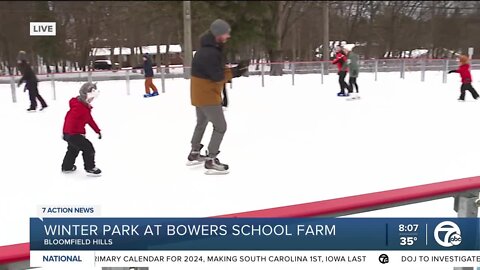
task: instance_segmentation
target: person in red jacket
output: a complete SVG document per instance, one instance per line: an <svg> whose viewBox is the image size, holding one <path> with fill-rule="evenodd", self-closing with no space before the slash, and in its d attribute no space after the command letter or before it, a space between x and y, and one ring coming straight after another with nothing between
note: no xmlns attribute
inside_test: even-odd
<svg viewBox="0 0 480 270"><path fill-rule="evenodd" d="M475 90L471 84L472 82L472 78L470 70L469 57L465 55L461 55L459 58L460 64L459 68L456 70L451 70L447 73L459 73L461 77L462 84L460 90L461 92L460 96L458 100L460 101L464 101L465 99L465 91L468 90L472 95L474 99L478 99L479 95L476 90Z"/></svg>
<svg viewBox="0 0 480 270"><path fill-rule="evenodd" d="M84 169L90 174L97 175L101 174L101 170L95 166L95 151L93 145L85 136L86 132L85 127L86 123L98 134L98 138L102 139L101 131L91 115L92 106L90 104L98 94L96 84L90 83L89 82L82 85L79 92L79 96L73 98L69 100L70 110L66 113L63 129L63 138L68 144L67 151L63 160L62 167L62 172L71 172L76 170L75 161L80 151L83 151Z"/></svg>
<svg viewBox="0 0 480 270"><path fill-rule="evenodd" d="M332 63L337 65L339 78L340 90L340 92L336 94L338 95L336 96L348 96L348 92L344 91L349 88L346 82L345 83L345 78L348 70L347 59L346 53L344 52L342 47L337 45L336 50L336 56Z"/></svg>

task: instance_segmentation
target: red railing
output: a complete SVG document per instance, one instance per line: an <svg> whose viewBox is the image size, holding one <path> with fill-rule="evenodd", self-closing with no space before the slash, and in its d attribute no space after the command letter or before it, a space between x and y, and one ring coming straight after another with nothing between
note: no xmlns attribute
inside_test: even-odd
<svg viewBox="0 0 480 270"><path fill-rule="evenodd" d="M291 218L311 217L331 217L364 212L381 209L444 198L456 196L465 192L476 192L480 191L480 176L434 183L416 186L352 196L309 203L246 212L216 216L216 218ZM19 244L0 247L0 265L29 260L30 244L28 243Z"/></svg>

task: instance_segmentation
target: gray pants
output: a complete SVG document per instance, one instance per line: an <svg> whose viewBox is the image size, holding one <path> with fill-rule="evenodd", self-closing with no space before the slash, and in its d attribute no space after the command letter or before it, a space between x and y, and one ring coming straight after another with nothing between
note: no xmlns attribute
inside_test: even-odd
<svg viewBox="0 0 480 270"><path fill-rule="evenodd" d="M207 126L210 121L213 125L213 131L208 148L208 152L210 157L215 157L219 152L219 148L226 130L227 126L223 112L222 105L215 105L209 106L196 107L197 122L191 142L193 150L199 150L202 139Z"/></svg>

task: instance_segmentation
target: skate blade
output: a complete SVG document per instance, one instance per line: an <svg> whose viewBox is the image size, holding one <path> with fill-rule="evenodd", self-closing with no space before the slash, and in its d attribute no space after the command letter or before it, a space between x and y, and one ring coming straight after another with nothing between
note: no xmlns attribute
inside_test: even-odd
<svg viewBox="0 0 480 270"><path fill-rule="evenodd" d="M200 161L196 160L194 161L188 161L186 164L186 166L193 166L197 165L204 164L204 161Z"/></svg>
<svg viewBox="0 0 480 270"><path fill-rule="evenodd" d="M210 169L204 172L206 173L204 174L209 175L224 175L229 173L229 171L228 170L222 171L214 170Z"/></svg>
<svg viewBox="0 0 480 270"><path fill-rule="evenodd" d="M100 177L103 175L99 174L93 174L87 173L87 176L90 177Z"/></svg>

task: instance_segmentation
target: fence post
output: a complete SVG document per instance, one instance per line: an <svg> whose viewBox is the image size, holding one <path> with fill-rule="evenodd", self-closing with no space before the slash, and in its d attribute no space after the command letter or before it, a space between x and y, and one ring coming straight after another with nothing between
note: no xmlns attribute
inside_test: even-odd
<svg viewBox="0 0 480 270"><path fill-rule="evenodd" d="M325 71L324 67L324 63L322 60L321 65L321 84L325 83L324 82L324 71L325 73L324 69Z"/></svg>
<svg viewBox="0 0 480 270"><path fill-rule="evenodd" d="M130 95L130 75L129 77L130 70L126 70L126 81L127 91L127 95Z"/></svg>
<svg viewBox="0 0 480 270"><path fill-rule="evenodd" d="M295 72L295 62L292 62L291 65L292 81L292 86L296 85L295 84L295 78L294 80Z"/></svg>
<svg viewBox="0 0 480 270"><path fill-rule="evenodd" d="M375 77L375 81L377 81L378 69L378 61L379 60L375 59L374 64L374 72L375 76L373 77Z"/></svg>
<svg viewBox="0 0 480 270"><path fill-rule="evenodd" d="M454 205L454 209L457 213L458 217L462 217L477 218L478 216L478 208L477 204L479 199L479 195L478 192L468 192L457 195L455 198Z"/></svg>
<svg viewBox="0 0 480 270"><path fill-rule="evenodd" d="M421 75L421 81L424 82L425 80L426 63L426 59L423 59L421 63L422 64Z"/></svg>
<svg viewBox="0 0 480 270"><path fill-rule="evenodd" d="M447 83L448 66L448 59L446 59L444 60L443 75L443 83Z"/></svg>
<svg viewBox="0 0 480 270"><path fill-rule="evenodd" d="M52 72L51 77L51 82L53 93L53 100L56 100L56 93L55 84L54 75Z"/></svg>
<svg viewBox="0 0 480 270"><path fill-rule="evenodd" d="M404 58L401 62L401 68L400 77L403 79L405 79L405 61Z"/></svg>
<svg viewBox="0 0 480 270"><path fill-rule="evenodd" d="M11 81L10 79L11 89L12 99L13 103L16 103L17 102L16 93L16 87L15 82L14 75L11 75Z"/></svg>
<svg viewBox="0 0 480 270"><path fill-rule="evenodd" d="M165 67L163 66L162 65L160 69L161 77L161 81L162 93L165 93Z"/></svg>
<svg viewBox="0 0 480 270"><path fill-rule="evenodd" d="M266 62L262 61L261 66L261 79L262 87L264 87L264 79L265 67L265 63Z"/></svg>
<svg viewBox="0 0 480 270"><path fill-rule="evenodd" d="M90 69L88 72L88 82L91 83L92 83L92 73Z"/></svg>

